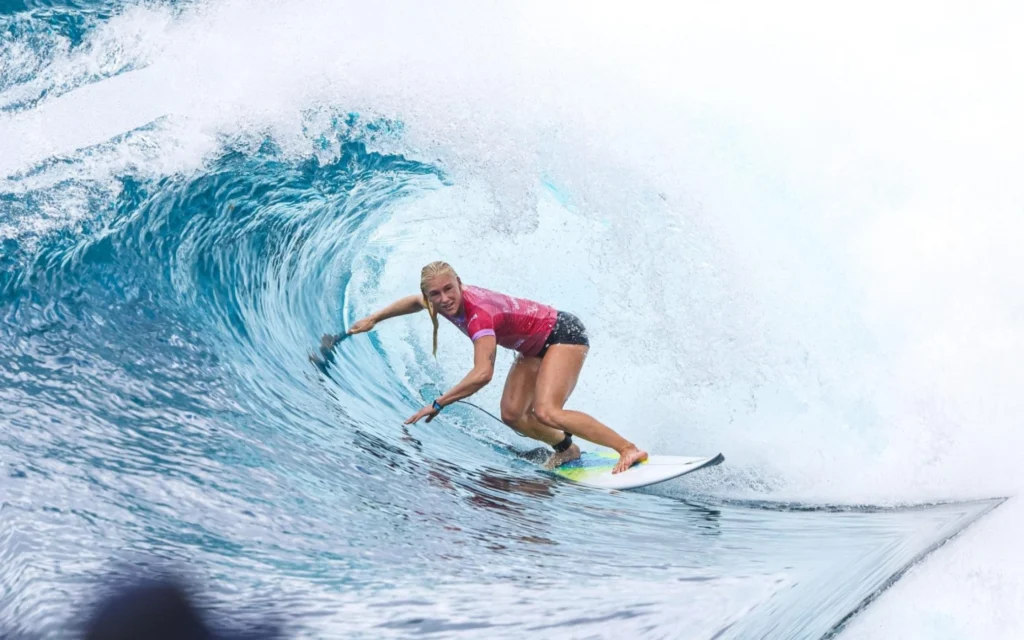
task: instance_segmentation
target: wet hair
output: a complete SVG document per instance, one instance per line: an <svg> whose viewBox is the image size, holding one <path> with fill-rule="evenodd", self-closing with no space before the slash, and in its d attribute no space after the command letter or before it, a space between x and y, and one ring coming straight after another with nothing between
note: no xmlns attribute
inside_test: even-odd
<svg viewBox="0 0 1024 640"><path fill-rule="evenodd" d="M433 325L433 355L436 356L438 341L438 326L437 311L428 299L427 292L428 282L436 276L449 275L457 279L458 277L455 271L448 263L441 261L435 261L426 265L421 272L421 293L423 297L424 304L428 311Z"/></svg>

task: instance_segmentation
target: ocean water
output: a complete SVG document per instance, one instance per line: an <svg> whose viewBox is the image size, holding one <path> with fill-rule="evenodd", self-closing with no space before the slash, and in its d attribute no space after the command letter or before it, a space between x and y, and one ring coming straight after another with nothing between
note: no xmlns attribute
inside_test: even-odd
<svg viewBox="0 0 1024 640"><path fill-rule="evenodd" d="M0 2L0 636L72 636L116 575L173 573L184 577L210 616L244 626L272 620L290 637L600 637L705 638L1016 637L1024 622L1005 612L1024 589L1008 534L1024 521L1018 506L1024 299L1019 262L1022 92L1007 82L1023 61L1007 8L951 7L947 14L869 5L840 18L812 5L626 7L617 4L245 2ZM592 412L653 453L726 456L724 465L635 493L590 490L540 472L533 444L471 407L457 405L432 422L403 427L402 420L459 379L471 363L471 345L454 328L442 325L438 358L430 357L430 323L423 314L393 320L343 342L325 370L307 360L320 337L417 288L419 267L435 258L451 261L465 281L544 301L583 317L594 345L570 406ZM500 354L495 382L472 400L496 413L509 354Z"/></svg>

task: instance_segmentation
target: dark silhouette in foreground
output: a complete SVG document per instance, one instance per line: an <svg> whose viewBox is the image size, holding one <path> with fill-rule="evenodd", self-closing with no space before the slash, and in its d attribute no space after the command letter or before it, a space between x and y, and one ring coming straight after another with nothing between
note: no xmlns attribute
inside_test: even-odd
<svg viewBox="0 0 1024 640"><path fill-rule="evenodd" d="M282 634L276 626L266 626L242 632L218 628L198 608L181 585L170 579L139 581L121 585L98 605L86 622L83 637L87 640L132 640L136 639L161 640L268 640L281 638Z"/></svg>

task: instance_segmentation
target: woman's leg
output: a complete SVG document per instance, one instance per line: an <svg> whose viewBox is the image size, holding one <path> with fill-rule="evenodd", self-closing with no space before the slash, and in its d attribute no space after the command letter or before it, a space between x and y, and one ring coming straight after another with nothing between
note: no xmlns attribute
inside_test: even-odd
<svg viewBox="0 0 1024 640"><path fill-rule="evenodd" d="M541 424L576 435L594 443L612 448L620 454L620 458L613 471L615 473L626 470L635 463L647 459L647 453L641 450L613 430L589 415L581 412L563 409L564 405L574 389L589 348L581 345L555 344L548 347L537 373L534 395L534 414Z"/></svg>
<svg viewBox="0 0 1024 640"><path fill-rule="evenodd" d="M519 355L513 363L506 380L500 406L502 421L522 435L553 445L560 443L566 437L563 432L540 423L534 414L532 408L537 377L541 364L541 358L523 356Z"/></svg>

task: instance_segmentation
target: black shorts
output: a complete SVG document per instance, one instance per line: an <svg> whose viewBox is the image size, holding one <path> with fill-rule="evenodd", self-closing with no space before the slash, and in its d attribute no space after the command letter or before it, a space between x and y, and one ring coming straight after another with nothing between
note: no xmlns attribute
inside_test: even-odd
<svg viewBox="0 0 1024 640"><path fill-rule="evenodd" d="M569 312L558 311L555 324L544 345L535 357L543 357L549 346L556 344L581 345L589 347L589 341L585 327L579 318Z"/></svg>

